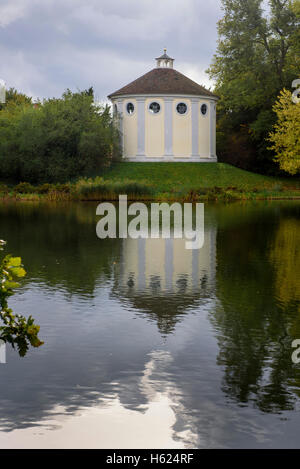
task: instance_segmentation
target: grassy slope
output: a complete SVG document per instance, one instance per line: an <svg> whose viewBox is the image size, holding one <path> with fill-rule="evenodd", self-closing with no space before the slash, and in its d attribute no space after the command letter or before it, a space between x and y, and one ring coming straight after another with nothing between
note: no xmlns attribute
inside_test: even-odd
<svg viewBox="0 0 300 469"><path fill-rule="evenodd" d="M222 200L249 199L300 198L300 178L282 178L265 176L240 169L224 163L145 163L121 162L105 172L103 176L87 179L82 179L74 183L59 186L68 186L68 191L61 190L55 185L51 185L49 192L39 192L39 187L23 191L17 186L9 192L2 192L0 187L0 199L12 198L18 200L103 200L118 200L119 194L127 194L131 200ZM18 185L23 187L24 183Z"/></svg>
<svg viewBox="0 0 300 469"><path fill-rule="evenodd" d="M286 191L296 193L300 188L300 183L299 178L282 178L265 176L240 169L224 163L144 163L122 162L110 170L104 175L104 179L113 181L116 180L128 179L147 183L153 185L158 193L180 193L187 192L192 189L196 190L200 188L210 188L216 186L224 188L233 186L246 192L252 192L253 188L259 191L270 190L281 193Z"/></svg>

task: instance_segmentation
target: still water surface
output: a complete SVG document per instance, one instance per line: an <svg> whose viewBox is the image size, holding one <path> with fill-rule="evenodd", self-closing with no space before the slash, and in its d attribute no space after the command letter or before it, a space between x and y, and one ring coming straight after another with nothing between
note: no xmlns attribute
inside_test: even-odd
<svg viewBox="0 0 300 469"><path fill-rule="evenodd" d="M183 240L101 239L96 238L96 204L41 205L28 203L6 204L0 206L1 238L7 240L6 252L22 256L27 274L17 294L9 300L16 313L32 314L41 328L40 337L46 342L40 349L31 349L24 358L8 347L6 364L0 364L0 448L69 448L73 447L136 448L193 448L300 447L300 364L293 364L291 342L300 336L300 204L296 202L260 202L228 205L205 205L205 243L199 251L186 251Z"/></svg>

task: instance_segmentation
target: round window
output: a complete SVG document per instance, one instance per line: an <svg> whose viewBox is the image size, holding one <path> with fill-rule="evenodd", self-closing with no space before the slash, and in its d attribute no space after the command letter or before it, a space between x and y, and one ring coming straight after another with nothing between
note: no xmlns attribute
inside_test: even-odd
<svg viewBox="0 0 300 469"><path fill-rule="evenodd" d="M154 114L159 112L160 110L160 104L156 102L152 102L149 106L149 108L150 112Z"/></svg>
<svg viewBox="0 0 300 469"><path fill-rule="evenodd" d="M202 115L205 115L207 112L207 105L206 104L202 104L201 107L201 111Z"/></svg>
<svg viewBox="0 0 300 469"><path fill-rule="evenodd" d="M181 114L185 114L187 111L187 105L184 103L182 102L178 104L176 108L178 113Z"/></svg>
<svg viewBox="0 0 300 469"><path fill-rule="evenodd" d="M134 106L133 103L129 102L126 107L128 115L129 114L133 114L134 110Z"/></svg>

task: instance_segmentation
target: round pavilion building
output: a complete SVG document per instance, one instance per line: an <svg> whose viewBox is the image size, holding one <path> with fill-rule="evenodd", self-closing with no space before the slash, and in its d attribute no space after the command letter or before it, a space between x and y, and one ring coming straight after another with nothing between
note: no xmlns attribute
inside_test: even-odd
<svg viewBox="0 0 300 469"><path fill-rule="evenodd" d="M112 101L114 115L118 116L122 140L122 150L124 159L131 161L177 161L216 162L216 104L218 97L208 90L190 79L173 68L174 59L167 55L164 48L164 54L156 59L156 67L139 78L111 94L107 97Z"/></svg>

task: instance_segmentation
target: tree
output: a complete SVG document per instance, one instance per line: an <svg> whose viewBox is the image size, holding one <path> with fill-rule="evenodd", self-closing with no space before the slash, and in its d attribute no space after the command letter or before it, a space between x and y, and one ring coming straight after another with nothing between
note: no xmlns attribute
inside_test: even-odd
<svg viewBox="0 0 300 469"><path fill-rule="evenodd" d="M292 100L292 93L285 89L281 91L278 99L273 107L273 109L277 116L277 121L274 126L274 130L269 135L269 141L274 144L270 147L276 154L274 160L278 162L281 169L293 175L300 172L300 103L294 103Z"/></svg>
<svg viewBox="0 0 300 469"><path fill-rule="evenodd" d="M34 183L45 182L63 182L81 176L98 175L104 167L109 165L119 154L119 138L118 131L107 108L93 103L93 88L84 91L73 93L68 89L60 98L53 98L34 105L30 102L7 104L0 112L0 175L19 181L23 180Z"/></svg>
<svg viewBox="0 0 300 469"><path fill-rule="evenodd" d="M14 294L14 289L18 287L19 283L15 280L24 277L26 273L22 265L20 257L13 257L10 255L6 255L2 260L0 264L0 279L1 283L0 292L0 304L1 308L0 315L0 321L5 324L0 327L0 339L11 344L14 348L16 346L21 357L25 355L30 345L37 347L41 346L44 343L38 339L38 334L40 327L34 323L34 320L30 315L27 320L24 316L18 314L14 315L12 309L8 307L8 297ZM0 250L6 242L0 239Z"/></svg>
<svg viewBox="0 0 300 469"><path fill-rule="evenodd" d="M231 143L239 135L243 142L248 143L249 148L253 147L252 156L250 167L261 170L262 165L267 166L267 162L272 160L273 155L268 149L266 139L275 121L275 116L272 111L272 107L281 89L290 86L299 71L300 66L299 43L299 6L300 0L269 0L269 13L263 12L263 0L222 0L224 15L218 24L218 32L219 36L217 52L208 71L210 78L216 80L216 87L215 92L221 97L218 108L219 116L217 130L222 139L225 158L231 158ZM239 166L243 166L244 161L238 161Z"/></svg>
<svg viewBox="0 0 300 469"><path fill-rule="evenodd" d="M16 89L12 88L11 88L6 91L5 98L5 104L0 104L0 110L1 110L8 107L24 105L25 104L31 104L32 102L32 98L27 96L23 93L19 93Z"/></svg>

